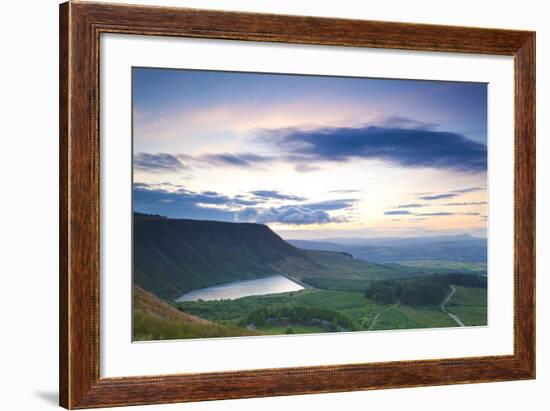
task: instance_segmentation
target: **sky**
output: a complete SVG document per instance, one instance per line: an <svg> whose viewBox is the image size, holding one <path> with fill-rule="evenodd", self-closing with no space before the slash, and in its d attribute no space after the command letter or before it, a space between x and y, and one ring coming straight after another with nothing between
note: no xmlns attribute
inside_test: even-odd
<svg viewBox="0 0 550 411"><path fill-rule="evenodd" d="M321 239L339 237L402 237L466 233L478 236L486 236L487 204L487 86L483 83L361 78L142 68L133 68L133 191L134 211L180 218L266 224L285 239Z"/></svg>

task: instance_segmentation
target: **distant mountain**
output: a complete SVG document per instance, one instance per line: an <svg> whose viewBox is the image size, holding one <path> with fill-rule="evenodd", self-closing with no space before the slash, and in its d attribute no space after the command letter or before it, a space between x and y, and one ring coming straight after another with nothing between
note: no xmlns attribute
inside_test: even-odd
<svg viewBox="0 0 550 411"><path fill-rule="evenodd" d="M258 278L277 273L285 273L299 279L306 277L369 278L383 278L386 273L393 278L396 274L396 269L354 259L349 255L339 252L306 251L297 248L285 241L265 225L257 224L175 219L134 213L134 282L138 286L162 299L174 299L187 292L192 290L235 281Z"/></svg>
<svg viewBox="0 0 550 411"><path fill-rule="evenodd" d="M300 240L286 240L291 244L301 249L318 250L349 253L358 259L381 264L396 263L407 261L427 261L425 260L482 263L487 262L487 246L486 239L465 235L457 236L420 237L410 238L353 239L332 239L339 242Z"/></svg>
<svg viewBox="0 0 550 411"><path fill-rule="evenodd" d="M476 237L466 233L465 233L463 234L432 236L406 237L389 237L367 238L356 238L358 237L345 238L339 237L315 240L315 242L321 242L355 246L363 246L367 245L380 247L383 246L397 247L416 246L421 246L430 245L438 243L446 243L451 242L455 243L482 244L486 242L486 238Z"/></svg>

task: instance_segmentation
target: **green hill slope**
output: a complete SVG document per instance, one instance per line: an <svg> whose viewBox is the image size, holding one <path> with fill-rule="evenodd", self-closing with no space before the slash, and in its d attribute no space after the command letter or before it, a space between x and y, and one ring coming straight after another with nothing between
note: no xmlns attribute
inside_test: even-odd
<svg viewBox="0 0 550 411"><path fill-rule="evenodd" d="M344 253L302 250L294 247L281 238L265 225L258 224L172 219L135 213L134 218L134 283L162 299L173 299L191 290L241 280L257 278L278 273L285 273L300 279L307 277L340 278L380 278L387 274L395 277L395 268L359 261Z"/></svg>
<svg viewBox="0 0 550 411"><path fill-rule="evenodd" d="M224 337L251 335L256 335L259 333L234 326L228 326L212 323L207 320L182 312L176 308L138 287L134 287L133 298L133 341L146 341L168 339L203 338Z"/></svg>
<svg viewBox="0 0 550 411"><path fill-rule="evenodd" d="M258 224L187 220L135 214L134 219L134 280L137 285L162 298L171 299L191 290L238 280L257 278L294 269L313 271L321 267L302 252L284 241L266 226Z"/></svg>

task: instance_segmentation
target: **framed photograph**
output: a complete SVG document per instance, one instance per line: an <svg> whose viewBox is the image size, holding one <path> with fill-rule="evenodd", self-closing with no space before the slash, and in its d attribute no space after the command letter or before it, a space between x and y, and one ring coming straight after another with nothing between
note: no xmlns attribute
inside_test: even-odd
<svg viewBox="0 0 550 411"><path fill-rule="evenodd" d="M60 404L69 409L528 379L535 378L535 32L197 10L193 9L71 2L60 5Z"/></svg>

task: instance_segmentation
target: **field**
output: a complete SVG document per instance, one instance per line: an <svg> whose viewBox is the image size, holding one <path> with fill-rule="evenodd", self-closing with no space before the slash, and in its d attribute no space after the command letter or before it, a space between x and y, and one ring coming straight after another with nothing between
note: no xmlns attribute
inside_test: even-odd
<svg viewBox="0 0 550 411"><path fill-rule="evenodd" d="M237 336L409 329L486 325L487 321L487 288L486 265L460 258L459 248L478 249L482 240L462 237L452 240L453 246L446 246L446 255L454 255L455 260L433 260L423 244L425 239L381 240L382 246L388 248L388 242L404 249L402 262L370 262L356 257L345 250L299 249L283 240L266 225L163 218L159 216L135 214L135 282L133 315L135 340L230 337ZM233 299L227 294L215 295L220 300L174 302L181 294L224 284L238 284L277 275L306 287L300 291L284 292L289 289L269 289L275 294L261 295L248 289L244 297ZM434 237L432 247L435 251L446 244L439 239ZM422 250L410 258L412 246Z"/></svg>
<svg viewBox="0 0 550 411"><path fill-rule="evenodd" d="M456 293L449 302L447 309L461 318L465 325L472 326L487 325L487 289L464 287L456 286Z"/></svg>
<svg viewBox="0 0 550 411"><path fill-rule="evenodd" d="M334 314L340 314L349 320L349 328L360 330L366 330L370 322L378 312L386 308L385 304L379 304L365 298L362 292L354 291L335 291L306 289L296 292L265 296L253 296L232 300L178 303L178 308L186 313L227 325L251 326L247 319L259 310L302 309L306 314L299 319L294 320L286 318L266 318L259 327L254 323L254 329L268 333L284 333L289 326L296 333L304 333L319 332L320 326L312 326L311 320L316 318L308 318L308 314L313 309L321 309L327 312L315 313L319 316Z"/></svg>
<svg viewBox="0 0 550 411"><path fill-rule="evenodd" d="M411 329L447 327L456 327L457 325L454 321L437 306L429 307L415 307L400 305L395 305L382 313L371 330Z"/></svg>
<svg viewBox="0 0 550 411"><path fill-rule="evenodd" d="M400 262L400 265L406 267L412 267L417 268L428 269L447 270L479 272L480 273L486 272L488 266L484 263L465 262L457 261L450 261L428 260L417 260L413 261L404 261Z"/></svg>
<svg viewBox="0 0 550 411"><path fill-rule="evenodd" d="M343 280L320 278L306 279L312 287L298 291L259 296L250 296L231 300L197 301L168 303L135 286L134 293L134 340L201 338L286 334L306 334L326 332L386 330L456 327L461 325L442 309L444 302L446 310L455 315L467 326L487 325L487 291L485 277L466 274L447 274L398 278L391 280Z"/></svg>
<svg viewBox="0 0 550 411"><path fill-rule="evenodd" d="M305 315L295 320L280 314L269 314L271 309L274 313L280 312L281 307L304 307L304 312L313 307L340 314L350 321L349 326L343 328L360 331L448 327L456 327L458 324L442 311L440 305L414 306L399 304L386 304L367 299L362 291L350 291L309 289L296 292L265 296L253 296L235 300L187 302L178 304L178 308L186 313L228 326L239 326L265 334L312 333L327 331L342 331L336 328L331 329L321 325ZM466 325L486 325L486 306L484 302L485 288L476 288L456 287L457 291L447 305L447 309L461 318ZM263 317L259 326L251 320L259 312L268 312Z"/></svg>

